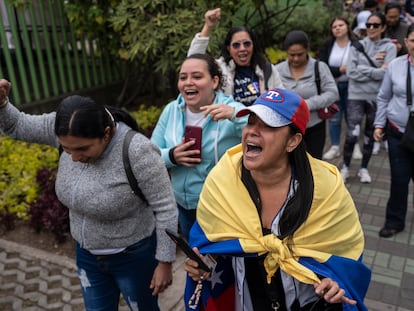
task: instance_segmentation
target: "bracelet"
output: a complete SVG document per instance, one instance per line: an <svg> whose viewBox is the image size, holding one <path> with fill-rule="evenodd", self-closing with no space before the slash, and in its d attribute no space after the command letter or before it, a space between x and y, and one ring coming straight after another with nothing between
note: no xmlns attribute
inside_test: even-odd
<svg viewBox="0 0 414 311"><path fill-rule="evenodd" d="M9 102L9 98L6 96L4 100L0 105L0 109L5 107Z"/></svg>
<svg viewBox="0 0 414 311"><path fill-rule="evenodd" d="M173 163L175 165L177 165L177 163L174 157L174 151L176 147L174 147L170 149L169 152L169 158L172 164Z"/></svg>

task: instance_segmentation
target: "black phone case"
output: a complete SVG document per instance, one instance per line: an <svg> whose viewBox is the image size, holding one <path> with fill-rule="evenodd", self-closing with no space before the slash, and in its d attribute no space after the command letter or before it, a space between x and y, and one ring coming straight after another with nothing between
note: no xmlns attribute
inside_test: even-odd
<svg viewBox="0 0 414 311"><path fill-rule="evenodd" d="M211 270L202 260L192 249L186 241L182 236L175 233L168 229L164 229L167 234L186 255L191 259L197 262L199 266L199 268L207 272L211 272Z"/></svg>

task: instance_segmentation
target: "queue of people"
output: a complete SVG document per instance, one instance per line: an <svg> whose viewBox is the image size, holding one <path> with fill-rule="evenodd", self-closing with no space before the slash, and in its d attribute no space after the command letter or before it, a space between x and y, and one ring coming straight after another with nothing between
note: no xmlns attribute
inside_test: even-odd
<svg viewBox="0 0 414 311"><path fill-rule="evenodd" d="M70 209L71 234L76 242L76 259L86 310L116 310L122 293L131 309L159 310L156 296L172 284L171 264L175 259L175 245L165 233L165 229L182 232L200 258L209 256L211 272L201 270L196 261L187 259L184 266L188 274L186 290L193 304L188 309L201 309L211 302L206 294L219 261L231 263L225 269L233 283L231 310L336 310L366 310L363 300L370 281L370 271L363 263L364 237L356 208L346 186L353 151L365 122L363 155L358 174L362 183L371 183L368 165L375 142L388 138L391 170L391 187L384 226L378 234L383 238L391 237L404 229L409 182L414 176L412 152L401 148L399 143L407 121L407 77L414 67L414 26L410 26L402 44L400 37L394 42L395 32L386 37L387 21L395 19L395 6L390 6L385 14L374 12L365 17L365 38L357 38L345 17L336 17L331 21L329 38L320 49L316 59L310 55L307 32L299 30L290 31L283 40L288 59L276 65L267 61L253 32L244 26L229 29L217 61L206 52L210 34L219 22L221 13L219 8L207 11L201 32L195 35L178 74L178 96L164 108L150 139L138 134L134 135L127 153L144 199L133 194L123 165L123 143L128 131L139 129L135 121L126 111L100 105L89 98L75 95L64 98L56 112L35 116L18 111L8 99L11 86L5 79L0 80L0 130L15 139L61 147L56 190L59 200ZM346 137L343 149L343 163L340 169L325 161L341 155L340 141L342 118L346 121ZM340 109L328 122L319 117L317 110L328 106L337 101ZM327 122L332 146L324 154ZM188 139L186 129L195 130L198 134ZM409 52L396 58L398 52ZM407 67L405 76L400 70Z"/></svg>

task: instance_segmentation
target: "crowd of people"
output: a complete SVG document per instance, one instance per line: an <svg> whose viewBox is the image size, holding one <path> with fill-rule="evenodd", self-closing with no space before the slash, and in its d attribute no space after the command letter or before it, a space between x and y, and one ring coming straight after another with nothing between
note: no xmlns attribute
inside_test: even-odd
<svg viewBox="0 0 414 311"><path fill-rule="evenodd" d="M172 284L171 264L175 259L175 246L164 230L181 231L199 257L208 262L211 272L201 269L194 259L186 259L186 308L199 310L213 306L218 310L366 310L363 300L370 282L370 271L363 263L364 237L357 210L347 187L352 157L362 160L357 173L361 183L372 183L368 167L371 156L386 142L391 168L391 184L384 225L378 235L386 239L405 229L409 181L414 179L414 154L400 145L412 105L406 103L411 94L411 77L414 72L414 24L410 26L410 12L406 3L388 2L381 11L377 1L367 0L353 22L342 16L333 17L327 38L314 57L311 52L307 32L297 29L287 32L283 44L288 59L273 65L266 58L253 32L245 26L231 28L224 39L218 60L206 53L210 35L221 19L221 8L206 11L201 31L195 34L178 74L178 97L165 106L150 139L135 133L127 149L124 142L129 132L139 130L135 120L125 111L101 105L90 98L75 95L65 98L54 112L34 116L20 111L8 99L11 85L6 79L0 79L0 131L14 139L51 145L61 149L56 186L57 197L70 211L71 234L76 242L76 260L86 310L117 310L121 293L132 310L159 310L156 296ZM219 265L233 285L226 307L211 299L215 285L212 281ZM131 190L130 177L123 165L126 152L142 196L138 196ZM318 113L335 102L340 109L327 121ZM343 156L339 169L328 161ZM195 130L198 135L187 138L187 129ZM345 139L341 147L341 130L346 130ZM358 146L363 135L362 153ZM324 147L328 137L331 145Z"/></svg>

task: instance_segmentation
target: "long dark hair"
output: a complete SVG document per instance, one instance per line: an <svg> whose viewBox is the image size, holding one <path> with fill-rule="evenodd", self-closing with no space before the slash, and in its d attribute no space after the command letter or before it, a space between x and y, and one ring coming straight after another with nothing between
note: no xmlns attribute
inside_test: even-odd
<svg viewBox="0 0 414 311"><path fill-rule="evenodd" d="M356 35L355 34L352 30L350 25L349 22L346 17L342 16L337 16L333 18L332 18L330 22L330 30L329 34L333 39L334 37L334 36L332 32L332 27L333 23L337 20L339 20L345 23L347 27L347 33L349 40L351 40L352 41L357 39Z"/></svg>
<svg viewBox="0 0 414 311"><path fill-rule="evenodd" d="M267 61L264 55L261 47L253 31L248 28L244 26L237 26L239 27L234 27L229 30L226 36L223 44L221 50L221 54L228 65L232 58L228 50L230 46L231 41L234 34L240 32L247 32L252 40L253 46L253 52L251 62L251 67L254 68L257 64L263 71Z"/></svg>
<svg viewBox="0 0 414 311"><path fill-rule="evenodd" d="M139 130L136 120L126 111L116 108L97 104L92 98L76 95L72 95L62 100L57 109L55 123L55 135L60 136L70 135L72 136L88 138L102 138L105 134L105 130L108 126L113 130L115 126L115 122L120 121L125 123L133 129L137 131Z"/></svg>
<svg viewBox="0 0 414 311"><path fill-rule="evenodd" d="M372 17L375 16L379 18L381 21L381 26L386 26L386 20L385 15L380 12L375 12L373 13L368 17L367 22L368 24L368 20ZM384 38L385 34L385 31L381 33L381 38Z"/></svg>
<svg viewBox="0 0 414 311"><path fill-rule="evenodd" d="M282 239L286 237L293 237L294 232L304 223L308 216L312 204L314 188L313 174L312 173L310 163L306 151L306 146L303 138L299 145L289 154L289 158L294 168L294 173L295 179L299 182L294 196L289 201L283 212L282 216L279 222L279 226L281 235L280 238ZM296 133L300 133L300 130L292 124L289 125L291 135L295 135Z"/></svg>

